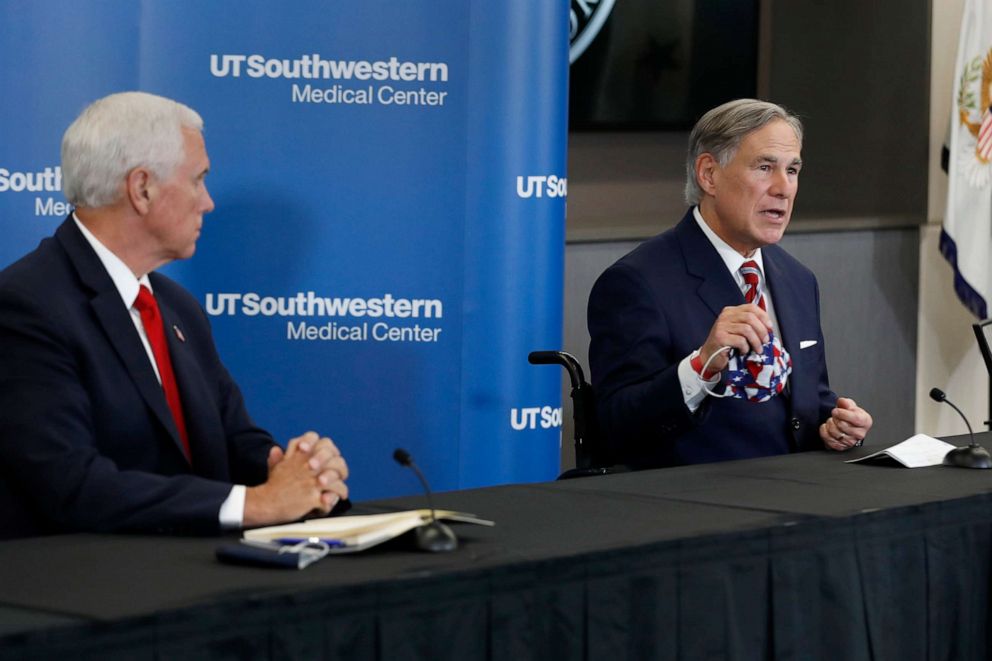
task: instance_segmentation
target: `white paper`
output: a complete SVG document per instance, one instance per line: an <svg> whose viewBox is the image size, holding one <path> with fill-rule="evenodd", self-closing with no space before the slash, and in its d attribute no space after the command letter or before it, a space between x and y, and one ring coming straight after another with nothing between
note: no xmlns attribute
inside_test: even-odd
<svg viewBox="0 0 992 661"><path fill-rule="evenodd" d="M908 439L889 448L857 459L849 460L845 463L871 462L870 460L885 456L890 457L906 467L913 468L940 465L947 453L956 447L948 443L924 434L916 434Z"/></svg>

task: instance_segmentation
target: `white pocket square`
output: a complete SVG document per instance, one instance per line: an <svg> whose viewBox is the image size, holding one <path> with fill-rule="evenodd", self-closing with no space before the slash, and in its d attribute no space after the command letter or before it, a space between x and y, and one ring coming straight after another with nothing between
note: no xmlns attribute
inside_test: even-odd
<svg viewBox="0 0 992 661"><path fill-rule="evenodd" d="M819 342L815 340L801 340L799 346L800 349L805 349L815 345Z"/></svg>

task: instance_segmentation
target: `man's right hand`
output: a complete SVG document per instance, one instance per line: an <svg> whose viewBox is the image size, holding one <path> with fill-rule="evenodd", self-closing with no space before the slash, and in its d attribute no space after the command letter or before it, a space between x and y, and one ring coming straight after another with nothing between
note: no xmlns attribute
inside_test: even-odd
<svg viewBox="0 0 992 661"><path fill-rule="evenodd" d="M334 443L327 437L320 438L315 432L308 432L290 441L285 452L277 447L271 449L268 459L269 475L266 483L246 489L243 525L247 528L281 523L297 520L311 513L326 516L338 501L348 497L348 489L345 481L348 476L348 466Z"/></svg>
<svg viewBox="0 0 992 661"><path fill-rule="evenodd" d="M769 333L773 327L766 311L753 304L745 304L739 306L725 307L715 321L705 342L700 349L700 359L704 365L717 352L723 347L729 346L737 350L743 356L751 351L762 352L762 345L769 341ZM709 373L721 372L727 365L729 358L728 352L722 352L714 357L706 369Z"/></svg>

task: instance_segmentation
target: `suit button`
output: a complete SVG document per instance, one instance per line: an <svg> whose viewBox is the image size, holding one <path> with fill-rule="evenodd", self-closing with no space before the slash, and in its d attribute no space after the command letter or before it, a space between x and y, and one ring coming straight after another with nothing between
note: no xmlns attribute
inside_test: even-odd
<svg viewBox="0 0 992 661"><path fill-rule="evenodd" d="M792 428L797 431L800 429L801 424L799 419L797 418L792 418L791 423Z"/></svg>

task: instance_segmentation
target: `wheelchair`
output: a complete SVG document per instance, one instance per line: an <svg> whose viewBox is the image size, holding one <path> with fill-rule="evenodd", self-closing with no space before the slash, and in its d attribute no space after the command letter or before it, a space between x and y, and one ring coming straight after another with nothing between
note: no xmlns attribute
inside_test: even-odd
<svg viewBox="0 0 992 661"><path fill-rule="evenodd" d="M528 356L528 362L537 365L561 365L569 375L571 390L570 396L573 402L574 442L576 467L564 472L556 478L560 480L630 471L628 467L614 463L609 449L597 423L595 396L591 385L586 381L581 366L575 357L565 351L533 351Z"/></svg>

